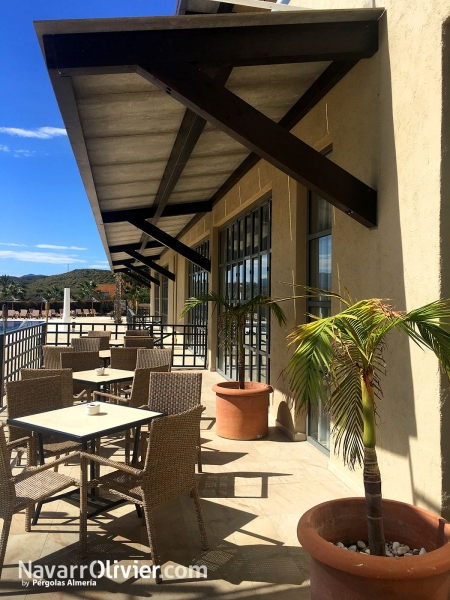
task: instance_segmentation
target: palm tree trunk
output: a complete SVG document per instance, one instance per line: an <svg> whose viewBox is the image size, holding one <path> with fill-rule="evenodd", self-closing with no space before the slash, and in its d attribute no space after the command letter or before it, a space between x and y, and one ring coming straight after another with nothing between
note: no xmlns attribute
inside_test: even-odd
<svg viewBox="0 0 450 600"><path fill-rule="evenodd" d="M239 325L238 328L238 373L239 389L245 389L245 361L244 338L244 326Z"/></svg>
<svg viewBox="0 0 450 600"><path fill-rule="evenodd" d="M362 375L361 379L362 401L364 429L363 437L364 449L364 474L363 472L365 495L369 546L371 555L381 556L385 556L385 541L383 527L382 512L381 476L379 470L376 451L376 430L374 408L374 396L372 384L372 373Z"/></svg>

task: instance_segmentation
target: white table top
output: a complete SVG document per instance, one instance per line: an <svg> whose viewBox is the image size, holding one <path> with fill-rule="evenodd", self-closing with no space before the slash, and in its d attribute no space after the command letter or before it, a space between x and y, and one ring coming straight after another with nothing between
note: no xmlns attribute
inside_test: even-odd
<svg viewBox="0 0 450 600"><path fill-rule="evenodd" d="M111 383L130 380L134 378L134 371L109 368L109 367L105 370L104 375L97 375L95 369L75 372L73 374L73 380L84 383L90 383L96 385L100 385L104 383Z"/></svg>
<svg viewBox="0 0 450 600"><path fill-rule="evenodd" d="M100 350L99 353L100 358L110 358L111 356L111 350Z"/></svg>
<svg viewBox="0 0 450 600"><path fill-rule="evenodd" d="M110 340L109 343L110 347L111 346L117 347L124 346L124 341L118 340Z"/></svg>
<svg viewBox="0 0 450 600"><path fill-rule="evenodd" d="M100 403L100 412L95 415L87 415L86 410L86 403L10 420L15 425L38 431L51 432L72 437L89 439L98 437L103 433L128 429L131 424L137 425L149 422L152 418L160 416L162 413L138 409L107 403Z"/></svg>

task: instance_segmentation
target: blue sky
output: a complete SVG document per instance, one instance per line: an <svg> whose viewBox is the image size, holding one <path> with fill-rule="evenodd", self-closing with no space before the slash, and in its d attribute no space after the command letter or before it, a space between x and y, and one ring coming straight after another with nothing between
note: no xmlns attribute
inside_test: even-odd
<svg viewBox="0 0 450 600"><path fill-rule="evenodd" d="M163 15L174 15L176 0L78 0L71 2L64 0L21 0L17 3L7 0L0 3L0 78L3 98L0 105L0 274L18 276L31 273L48 275L61 273L78 268L108 268L105 254L71 149L50 83L33 25L35 20Z"/></svg>

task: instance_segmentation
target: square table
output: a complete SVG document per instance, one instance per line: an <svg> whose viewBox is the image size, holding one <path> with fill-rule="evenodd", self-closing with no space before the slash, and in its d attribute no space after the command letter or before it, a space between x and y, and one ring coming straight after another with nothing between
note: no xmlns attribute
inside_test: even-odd
<svg viewBox="0 0 450 600"><path fill-rule="evenodd" d="M94 452L96 438L133 428L136 429L133 452L132 464L136 462L138 449L141 426L150 422L154 418L163 416L163 413L138 409L107 403L101 403L100 412L96 415L87 415L86 410L86 404L80 404L64 408L13 419L7 419L7 424L29 430L38 434L38 440L40 463L44 465L43 434L50 434L63 437L70 440L78 442L82 445L83 450L87 450L87 442L91 441L91 452ZM96 505L102 505L88 516L92 517L118 504L102 498L97 498ZM91 461L90 470L91 479L95 478L95 465ZM35 525L39 516L41 504L39 504L33 521ZM59 496L68 498L74 492L68 492Z"/></svg>
<svg viewBox="0 0 450 600"><path fill-rule="evenodd" d="M104 375L97 375L96 369L74 372L73 375L73 381L89 384L97 389L103 384L108 384L121 382L131 380L134 378L134 371L110 368L106 368Z"/></svg>
<svg viewBox="0 0 450 600"><path fill-rule="evenodd" d="M107 367L107 364L109 364L111 356L111 350L100 350L99 353L99 357L103 360L105 368Z"/></svg>

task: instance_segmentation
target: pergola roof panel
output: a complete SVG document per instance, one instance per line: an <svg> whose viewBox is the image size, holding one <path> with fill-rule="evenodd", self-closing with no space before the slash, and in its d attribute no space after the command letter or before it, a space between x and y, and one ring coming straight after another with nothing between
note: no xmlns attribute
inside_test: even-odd
<svg viewBox="0 0 450 600"><path fill-rule="evenodd" d="M119 184L133 183L139 181L160 181L163 172L167 161L165 158L160 160L144 161L139 161L128 163L92 166L92 173L97 185L97 189L101 186L112 186Z"/></svg>
<svg viewBox="0 0 450 600"><path fill-rule="evenodd" d="M189 202L202 202L207 212L261 157L319 193L336 206L369 227L376 221L376 192L323 157L288 132L360 59L372 56L378 50L378 22L384 9L354 9L188 16L78 20L38 22L36 28L60 109L108 257L110 247L133 243L146 252L140 244L153 238L195 262L196 255L174 239L202 212L187 215L176 206ZM120 214L104 221L102 213L119 210ZM155 207L144 215L125 211ZM161 254L161 247L149 250L149 256ZM196 262L204 268L205 261Z"/></svg>
<svg viewBox="0 0 450 600"><path fill-rule="evenodd" d="M325 62L273 65L262 65L250 67L238 67L234 68L227 82L226 87L239 97L277 123L305 92L330 63Z"/></svg>
<svg viewBox="0 0 450 600"><path fill-rule="evenodd" d="M176 130L172 133L159 133L120 137L111 136L106 138L94 139L86 139L86 146L90 160L93 165L109 165L113 164L119 166L125 163L137 162L167 159L169 155L176 137Z"/></svg>

